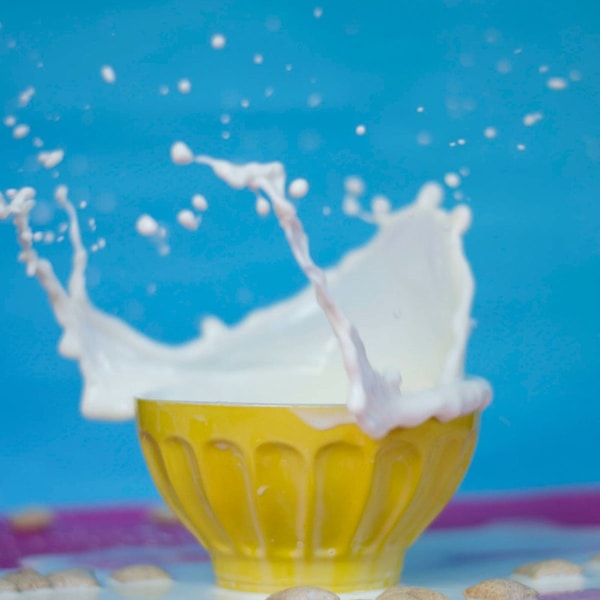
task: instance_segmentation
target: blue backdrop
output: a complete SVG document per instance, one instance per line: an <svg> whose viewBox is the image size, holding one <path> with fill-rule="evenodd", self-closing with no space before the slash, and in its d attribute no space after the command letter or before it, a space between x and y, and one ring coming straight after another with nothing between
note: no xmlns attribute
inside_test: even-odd
<svg viewBox="0 0 600 600"><path fill-rule="evenodd" d="M44 201L36 216L39 229L55 228L64 218L50 201L55 183L69 183L74 201L88 203L80 212L88 246L105 237L107 247L93 255L88 275L94 302L159 339L177 343L193 336L202 315L215 314L232 323L252 308L289 295L305 284L272 217L263 221L241 206L250 196L229 191L204 170L176 168L167 158L172 141L183 138L196 150L236 160L283 160L292 176L308 177L312 192L299 204L317 260L327 266L374 233L369 225L342 217L343 177L362 174L370 194L385 193L397 207L411 200L422 183L467 168L460 190L476 216L466 244L478 283L474 316L477 322L468 357L468 371L487 377L495 387L495 404L485 413L477 456L461 490L504 490L599 482L598 390L600 255L600 5L592 1L332 1L109 0L94 2L25 0L0 6L0 110L32 128L26 139L14 140L9 127L0 126L0 188L35 185ZM76 365L56 355L59 330L37 283L25 277L11 226L0 222L0 289L4 312L0 324L0 399L3 417L0 439L0 509L37 502L65 504L143 499L156 496L140 455L133 425L86 422L78 415L80 380ZM148 211L170 228L171 256L161 259L153 245L134 233L135 218ZM206 194L211 206L198 232L192 233L176 225L175 214L198 192ZM38 135L49 149L66 149L57 180L37 165L32 140ZM65 276L70 249L64 244L40 245ZM110 86L98 74L103 63L113 65L118 81ZM17 108L17 96L30 85L37 91L26 108ZM217 31L227 36L226 48L215 52L208 41ZM192 91L184 96L175 87L182 76L191 79ZM532 127L523 125L524 115L540 111L544 117ZM566 90L548 89L549 77L565 78ZM366 125L366 136L355 135L357 124ZM483 134L490 126L498 132L493 139ZM262 65L252 62L255 52L264 56ZM232 122L220 123L225 112Z"/></svg>

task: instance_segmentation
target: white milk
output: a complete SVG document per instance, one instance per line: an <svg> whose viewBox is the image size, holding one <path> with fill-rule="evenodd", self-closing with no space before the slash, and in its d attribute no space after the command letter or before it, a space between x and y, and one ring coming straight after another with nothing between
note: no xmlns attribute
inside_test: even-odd
<svg viewBox="0 0 600 600"><path fill-rule="evenodd" d="M87 252L82 245L76 211L67 198L67 187L56 188L56 200L68 215L70 240L74 251L71 274L66 289L57 278L50 263L37 254L28 218L35 203L35 190L26 187L0 199L0 219L12 218L22 250L20 256L29 276L36 276L46 291L63 332L58 349L62 355L77 360L83 377L82 412L88 418L119 420L135 416L135 398L153 393L164 400L302 405L311 404L338 405L335 418L312 424L325 427L354 419L370 436L379 437L396 426L413 427L432 417L445 421L486 407L492 396L486 381L464 377L464 359L471 326L470 311L474 287L471 271L463 253L462 237L470 223L470 210L462 205L448 212L441 207L442 189L434 184L425 185L414 204L395 212L380 211L373 215L379 231L367 245L348 254L336 267L324 272L312 261L307 238L293 204L285 198L286 176L281 163L235 165L205 156L196 156L181 141L173 145L172 160L181 165L196 163L210 166L217 176L236 189L248 187L260 198L269 201L297 262L312 286L287 300L250 314L231 329L215 318L205 320L201 337L183 345L169 346L150 339L122 321L96 308L87 297L85 278Z"/></svg>

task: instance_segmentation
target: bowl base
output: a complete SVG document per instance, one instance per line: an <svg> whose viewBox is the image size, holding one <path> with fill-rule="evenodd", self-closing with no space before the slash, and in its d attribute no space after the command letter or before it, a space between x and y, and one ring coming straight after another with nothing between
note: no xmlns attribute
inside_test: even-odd
<svg viewBox="0 0 600 600"><path fill-rule="evenodd" d="M216 583L220 588L246 592L269 593L290 587L304 585L324 588L336 592L346 592L376 590L385 588L398 584L403 564L403 554L389 552L387 556L342 558L325 557L308 561L304 557L296 559L282 558L242 558L234 556L214 556L212 560Z"/></svg>

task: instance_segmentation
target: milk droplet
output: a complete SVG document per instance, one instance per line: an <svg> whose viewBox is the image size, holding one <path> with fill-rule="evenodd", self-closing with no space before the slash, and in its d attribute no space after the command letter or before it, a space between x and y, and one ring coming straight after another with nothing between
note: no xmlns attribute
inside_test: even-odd
<svg viewBox="0 0 600 600"><path fill-rule="evenodd" d="M116 74L112 66L108 65L101 66L100 73L102 78L106 83L113 84L116 82Z"/></svg>
<svg viewBox="0 0 600 600"><path fill-rule="evenodd" d="M308 193L309 189L309 184L307 180L303 178L297 178L290 183L288 187L288 192L291 197L298 199L303 198Z"/></svg>
<svg viewBox="0 0 600 600"><path fill-rule="evenodd" d="M231 117L230 115L225 113L226 114L222 114L220 118L220 122L224 125L226 125L230 123L231 121Z"/></svg>
<svg viewBox="0 0 600 600"><path fill-rule="evenodd" d="M444 181L447 186L451 188L456 188L460 186L461 180L460 176L457 173L451 172L444 174Z"/></svg>
<svg viewBox="0 0 600 600"><path fill-rule="evenodd" d="M197 210L202 212L208 210L208 203L205 197L201 194L196 194L192 196L191 203L193 207Z"/></svg>
<svg viewBox="0 0 600 600"><path fill-rule="evenodd" d="M4 118L3 123L5 126L9 127L13 127L16 123L16 119L13 115L9 115Z"/></svg>
<svg viewBox="0 0 600 600"><path fill-rule="evenodd" d="M264 58L262 54L258 53L255 53L253 57L253 62L258 65L263 63Z"/></svg>
<svg viewBox="0 0 600 600"><path fill-rule="evenodd" d="M359 214L361 210L360 204L355 196L346 196L343 201L342 211L348 216L354 216Z"/></svg>
<svg viewBox="0 0 600 600"><path fill-rule="evenodd" d="M166 85L161 85L159 88L159 94L164 95L168 95L169 93L169 87Z"/></svg>
<svg viewBox="0 0 600 600"><path fill-rule="evenodd" d="M197 230L200 223L200 218L194 215L192 211L188 209L183 209L178 212L177 216L177 220L180 225L185 228L191 231Z"/></svg>
<svg viewBox="0 0 600 600"><path fill-rule="evenodd" d="M141 235L145 237L153 236L157 233L159 228L158 224L154 218L147 214L142 214L137 220L135 225L137 232Z"/></svg>
<svg viewBox="0 0 600 600"><path fill-rule="evenodd" d="M240 102L241 107L244 108L248 108L250 105L250 103L248 99L242 99Z"/></svg>
<svg viewBox="0 0 600 600"><path fill-rule="evenodd" d="M178 91L183 94L188 94L191 90L191 83L189 79L183 78L179 80L178 85Z"/></svg>
<svg viewBox="0 0 600 600"><path fill-rule="evenodd" d="M223 34L217 33L212 36L210 42L211 47L216 50L220 50L224 48L226 44L226 38Z"/></svg>
<svg viewBox="0 0 600 600"><path fill-rule="evenodd" d="M40 152L37 157L38 162L47 169L53 168L59 164L64 158L64 152L61 148L56 150L50 151Z"/></svg>
<svg viewBox="0 0 600 600"><path fill-rule="evenodd" d="M466 144L466 140L463 138L461 138L457 140L458 145L460 145L462 146Z"/></svg>
<svg viewBox="0 0 600 600"><path fill-rule="evenodd" d="M33 146L39 148L43 146L43 141L41 138L37 137L36 136L33 140Z"/></svg>
<svg viewBox="0 0 600 600"><path fill-rule="evenodd" d="M357 135L361 136L365 135L366 131L366 126L362 124L360 124L356 126L355 131Z"/></svg>
<svg viewBox="0 0 600 600"><path fill-rule="evenodd" d="M330 216L331 214L331 207L327 206L324 206L322 209L322 214L325 216Z"/></svg>
<svg viewBox="0 0 600 600"><path fill-rule="evenodd" d="M547 87L552 90L558 91L566 89L568 85L568 81L564 78L560 77L550 77L546 83Z"/></svg>
<svg viewBox="0 0 600 600"><path fill-rule="evenodd" d="M271 207L269 201L262 196L258 196L256 199L255 208L257 213L261 216L265 216L269 214Z"/></svg>
<svg viewBox="0 0 600 600"><path fill-rule="evenodd" d="M467 167L461 167L459 170L460 175L464 177L468 176L470 173L470 169Z"/></svg>
<svg viewBox="0 0 600 600"><path fill-rule="evenodd" d="M361 177L357 176L347 176L344 180L344 189L347 194L355 196L360 196L364 194L366 186L364 181Z"/></svg>
<svg viewBox="0 0 600 600"><path fill-rule="evenodd" d="M523 118L523 124L526 126L532 126L534 125L543 118L543 114L540 112L533 112L526 114Z"/></svg>
<svg viewBox="0 0 600 600"><path fill-rule="evenodd" d="M496 69L499 73L503 74L507 74L511 72L512 70L512 65L510 61L506 59L502 59L498 61L496 65Z"/></svg>
<svg viewBox="0 0 600 600"><path fill-rule="evenodd" d="M484 130L484 136L489 139L492 139L496 137L498 133L496 128L491 126L490 127L486 127Z"/></svg>
<svg viewBox="0 0 600 600"><path fill-rule="evenodd" d="M545 73L549 71L549 66L547 65L541 65L538 70L541 74Z"/></svg>
<svg viewBox="0 0 600 600"><path fill-rule="evenodd" d="M427 131L422 131L417 134L417 142L419 145L426 146L430 145L432 142L432 135Z"/></svg>
<svg viewBox="0 0 600 600"><path fill-rule="evenodd" d="M418 108L417 106L417 112L421 113L424 112L424 108L423 106L419 106Z"/></svg>
<svg viewBox="0 0 600 600"><path fill-rule="evenodd" d="M577 70L571 70L569 73L569 79L574 82L580 81L582 78L582 73Z"/></svg>
<svg viewBox="0 0 600 600"><path fill-rule="evenodd" d="M313 16L318 19L323 15L323 8L321 7L315 7L313 11Z"/></svg>
<svg viewBox="0 0 600 600"><path fill-rule="evenodd" d="M321 94L317 92L314 92L309 95L307 100L307 104L310 108L314 108L318 107L321 103L322 102L322 98Z"/></svg>
<svg viewBox="0 0 600 600"><path fill-rule="evenodd" d="M285 66L285 70L288 72L292 71L293 69L293 65L289 64L286 64Z"/></svg>
<svg viewBox="0 0 600 600"><path fill-rule="evenodd" d="M231 135L232 134L228 131L223 131L221 134L221 138L225 140L226 140L230 139Z"/></svg>
<svg viewBox="0 0 600 600"><path fill-rule="evenodd" d="M271 87L267 87L264 93L265 97L269 97L273 95L274 91L275 90Z"/></svg>
<svg viewBox="0 0 600 600"><path fill-rule="evenodd" d="M20 93L18 100L19 107L26 107L35 93L35 88L32 86L30 86Z"/></svg>
<svg viewBox="0 0 600 600"><path fill-rule="evenodd" d="M178 165L185 165L189 164L193 162L194 156L190 148L184 143L180 141L176 141L171 147L170 153L172 162Z"/></svg>
<svg viewBox="0 0 600 600"><path fill-rule="evenodd" d="M21 139L25 137L29 134L30 130L29 126L25 124L21 124L16 126L15 126L12 133L14 138L17 139Z"/></svg>
<svg viewBox="0 0 600 600"><path fill-rule="evenodd" d="M371 208L372 212L376 215L383 215L388 214L391 210L391 201L385 196L380 194L373 197L371 201Z"/></svg>
<svg viewBox="0 0 600 600"><path fill-rule="evenodd" d="M526 149L526 145L524 144L517 144L517 146L516 146L519 151L524 151Z"/></svg>

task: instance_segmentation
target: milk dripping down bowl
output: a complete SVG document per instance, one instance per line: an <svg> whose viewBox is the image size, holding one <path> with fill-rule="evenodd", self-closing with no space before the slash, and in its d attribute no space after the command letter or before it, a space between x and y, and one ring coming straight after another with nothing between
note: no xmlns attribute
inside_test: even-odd
<svg viewBox="0 0 600 600"><path fill-rule="evenodd" d="M356 424L348 422L325 428L314 424L348 410L341 405L229 404L224 403L178 402L168 398L164 400L144 399L137 400L137 423L143 454L155 484L169 507L210 554L217 586L248 592L269 592L297 585L319 586L339 592L385 588L399 581L406 551L447 504L466 472L476 444L479 416L478 411L444 422L432 418L414 428L396 428L377 441L362 431Z"/></svg>

